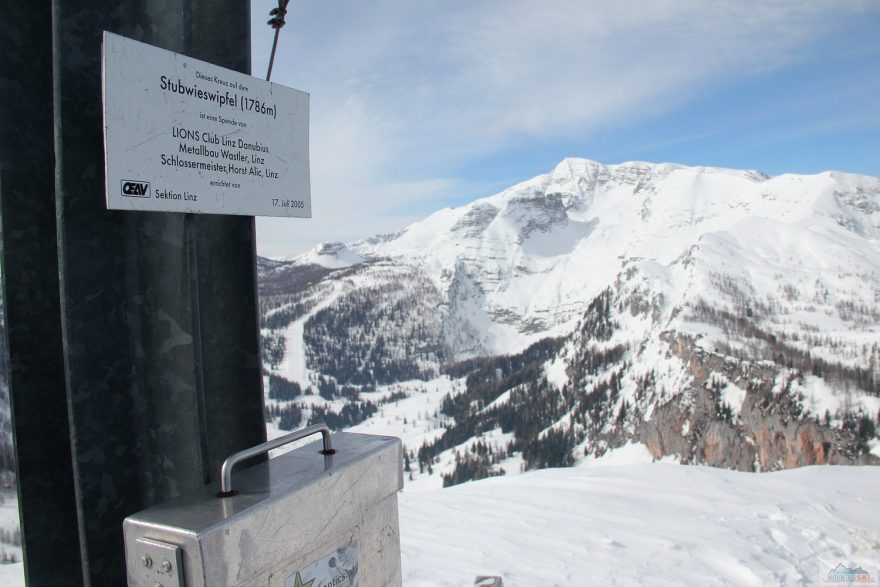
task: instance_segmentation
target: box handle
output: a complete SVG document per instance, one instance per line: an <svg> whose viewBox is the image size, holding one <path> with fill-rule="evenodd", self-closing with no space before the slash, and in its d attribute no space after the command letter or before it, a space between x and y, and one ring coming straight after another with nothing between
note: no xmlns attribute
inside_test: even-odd
<svg viewBox="0 0 880 587"><path fill-rule="evenodd" d="M330 455L336 452L332 447L330 429L324 424L316 424L277 438L254 447L237 452L228 457L223 463L221 469L221 490L217 497L229 497L239 493L232 488L232 471L234 466L240 462L319 432L323 435L323 448L321 454Z"/></svg>

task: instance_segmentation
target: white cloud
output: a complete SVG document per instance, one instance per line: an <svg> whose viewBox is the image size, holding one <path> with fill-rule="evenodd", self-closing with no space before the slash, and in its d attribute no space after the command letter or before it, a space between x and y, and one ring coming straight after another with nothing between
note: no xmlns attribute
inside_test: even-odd
<svg viewBox="0 0 880 587"><path fill-rule="evenodd" d="M587 134L637 119L646 119L686 102L713 83L773 70L805 57L804 47L832 31L856 10L875 10L869 2L646 0L559 0L541 3L524 0L496 0L439 2L386 0L363 2L336 0L329 2L293 2L288 26L282 32L273 80L312 93L312 162L314 219L296 224L302 242L353 238L367 228L385 231L400 229L398 211L449 194L451 187L469 188L468 184L446 177L463 161L500 152L512 143ZM264 72L271 36L267 26L255 25L255 73ZM276 221L260 223L261 253L274 237ZM254 2L254 23L262 23L271 2Z"/></svg>

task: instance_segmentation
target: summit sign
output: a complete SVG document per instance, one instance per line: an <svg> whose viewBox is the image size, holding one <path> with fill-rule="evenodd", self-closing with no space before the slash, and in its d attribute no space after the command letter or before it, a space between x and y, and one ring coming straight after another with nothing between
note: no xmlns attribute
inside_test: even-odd
<svg viewBox="0 0 880 587"><path fill-rule="evenodd" d="M309 113L309 94L106 32L103 38L103 103L107 209L291 217L311 217L308 129Z"/></svg>

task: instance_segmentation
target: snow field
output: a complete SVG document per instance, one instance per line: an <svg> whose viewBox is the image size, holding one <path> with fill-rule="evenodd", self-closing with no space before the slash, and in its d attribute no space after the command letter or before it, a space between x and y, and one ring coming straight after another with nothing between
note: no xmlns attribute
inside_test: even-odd
<svg viewBox="0 0 880 587"><path fill-rule="evenodd" d="M865 467L816 467L760 474L656 463L596 467L603 463L643 461L647 450L630 445L587 467L544 470L468 483L439 491L400 494L400 508L404 585L408 587L470 585L477 574L501 575L505 585L819 585L827 572L840 563L866 568L875 578L880 568L880 511L875 504L880 485L880 469Z"/></svg>
<svg viewBox="0 0 880 587"><path fill-rule="evenodd" d="M13 531L19 527L19 514L17 496L15 490L2 490L0 494L0 528L6 531ZM0 564L0 587L24 587L24 571L22 562L10 564ZM17 562L22 560L22 548L0 542L0 550L9 555L15 555Z"/></svg>
<svg viewBox="0 0 880 587"><path fill-rule="evenodd" d="M4 587L25 587L23 562L14 564L0 565L0 584Z"/></svg>
<svg viewBox="0 0 880 587"><path fill-rule="evenodd" d="M19 514L17 494L14 489L0 491L0 528L7 532L13 532L19 528ZM22 561L22 551L20 547L15 545L9 544L4 542L0 542L0 552L4 552L8 556L14 556L15 560ZM1 581L0 585L4 585Z"/></svg>

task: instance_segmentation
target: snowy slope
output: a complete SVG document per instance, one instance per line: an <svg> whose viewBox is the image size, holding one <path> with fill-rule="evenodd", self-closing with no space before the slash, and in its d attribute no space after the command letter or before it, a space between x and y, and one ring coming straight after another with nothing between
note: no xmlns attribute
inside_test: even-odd
<svg viewBox="0 0 880 587"><path fill-rule="evenodd" d="M471 584L477 574L502 576L505 585L793 585L819 585L838 564L866 569L876 583L880 569L880 513L874 501L880 486L880 469L869 467L815 467L758 475L701 467L683 467L657 463L536 471L521 476L488 479L434 492L402 493L400 502L404 586L410 587L457 587Z"/></svg>

